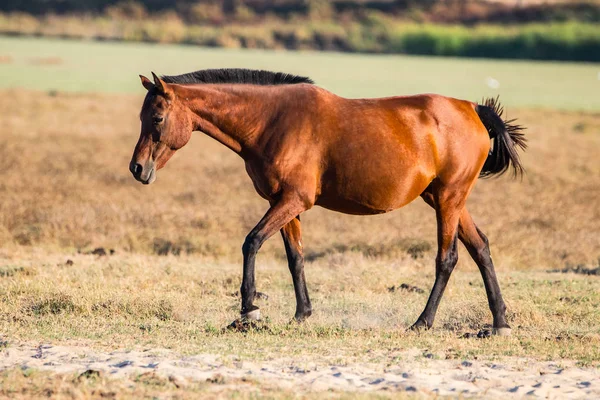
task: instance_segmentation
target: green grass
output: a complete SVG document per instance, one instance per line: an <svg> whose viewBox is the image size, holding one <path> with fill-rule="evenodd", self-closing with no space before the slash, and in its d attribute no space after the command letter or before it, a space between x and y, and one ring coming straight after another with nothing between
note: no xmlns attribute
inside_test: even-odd
<svg viewBox="0 0 600 400"><path fill-rule="evenodd" d="M152 70L160 74L177 74L205 68L234 67L259 68L308 75L320 85L340 95L348 97L377 97L432 92L465 99L477 100L484 96L500 95L505 105L512 107L541 107L545 108L594 111L600 109L600 63L578 63L540 62L381 55L364 55L331 53L217 49L177 45L163 45L132 43L73 41L52 39L0 37L0 76L0 88L20 88L63 91L143 93L137 74L149 74ZM485 84L489 77L501 83L498 89L492 89Z"/></svg>

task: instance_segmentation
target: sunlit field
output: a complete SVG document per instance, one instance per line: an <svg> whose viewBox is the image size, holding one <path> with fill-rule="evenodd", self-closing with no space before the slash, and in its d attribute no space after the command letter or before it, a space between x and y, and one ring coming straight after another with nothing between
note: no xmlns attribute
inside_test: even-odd
<svg viewBox="0 0 600 400"><path fill-rule="evenodd" d="M220 372L221 377L149 374L152 369L114 375L86 361L77 369L44 366L42 362L66 363L65 359L44 359L47 344L85 353L72 359L100 361L116 351L165 351L167 359L193 362L185 357L213 357L227 371L240 363L324 371L334 366L354 369L354 374L438 365L460 366L464 363L496 363L529 371L521 362L553 363L573 371L599 371L600 352L600 113L598 65L481 61L407 57L359 56L335 54L235 51L184 47L0 38L0 139L0 349L6 357L0 361L1 396L58 394L68 397L93 397L103 392L126 396L171 396L220 395L290 397L297 395L344 393L352 388L295 381L296 376L281 376L291 387L269 379L252 367L256 377ZM139 133L139 111L145 91L139 83L138 73L180 73L197 69L226 66L271 69L307 75L337 94L354 97L435 92L473 100L500 93L509 115L528 127L529 150L522 156L527 172L522 181L507 177L479 181L467 204L472 216L489 238L513 333L509 338L476 339L469 336L492 323L480 274L463 247L432 331L420 334L405 332L423 308L435 275L435 214L421 200L389 214L367 217L349 216L316 208L304 213L302 221L308 286L315 313L304 325L290 324L296 303L280 237L275 235L258 254L257 287L269 297L257 301L265 318L257 330L244 333L222 330L238 316L241 275L241 243L269 206L255 192L239 157L199 132L160 172L154 185L143 186L130 177L128 163ZM441 394L413 382L417 391L382 384L365 384L371 392L427 397ZM40 358L18 358L26 349L39 349ZM105 371L91 378L78 375L88 368ZM500 82L498 90L489 88L488 76ZM580 390L598 390L594 383Z"/></svg>

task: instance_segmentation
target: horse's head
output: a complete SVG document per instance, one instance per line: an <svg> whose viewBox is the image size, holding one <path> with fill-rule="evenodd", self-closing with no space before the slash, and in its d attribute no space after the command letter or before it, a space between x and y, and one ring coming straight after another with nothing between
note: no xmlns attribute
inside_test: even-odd
<svg viewBox="0 0 600 400"><path fill-rule="evenodd" d="M140 75L142 84L148 91L144 101L140 115L141 125L141 132L131 160L129 168L135 179L145 184L149 184L155 181L157 170L162 168L175 152L186 144L190 139L193 128L191 111L178 99L172 87L153 73L154 83L147 78Z"/></svg>

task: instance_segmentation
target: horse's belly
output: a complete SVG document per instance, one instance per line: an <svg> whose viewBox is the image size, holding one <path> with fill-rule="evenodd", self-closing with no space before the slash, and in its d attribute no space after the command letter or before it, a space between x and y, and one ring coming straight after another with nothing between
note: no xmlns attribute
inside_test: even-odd
<svg viewBox="0 0 600 400"><path fill-rule="evenodd" d="M419 196L428 186L433 177L416 171L406 171L402 174L373 176L366 176L359 174L349 179L340 179L330 185L324 186L315 204L332 210L350 214L367 215L385 213L401 207L409 203Z"/></svg>
<svg viewBox="0 0 600 400"><path fill-rule="evenodd" d="M326 196L320 196L317 200L315 204L330 210L336 211L348 214L359 215L371 215L384 213L392 210L395 208L385 209L381 208L349 199L339 198L330 198Z"/></svg>

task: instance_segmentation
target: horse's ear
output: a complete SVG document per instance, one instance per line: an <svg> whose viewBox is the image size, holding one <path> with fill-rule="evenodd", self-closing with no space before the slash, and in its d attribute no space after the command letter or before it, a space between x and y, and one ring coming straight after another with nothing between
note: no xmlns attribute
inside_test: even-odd
<svg viewBox="0 0 600 400"><path fill-rule="evenodd" d="M171 93L171 91L167 84L153 72L152 73L154 80L154 84L159 91L161 93L166 96L169 96Z"/></svg>
<svg viewBox="0 0 600 400"><path fill-rule="evenodd" d="M142 75L139 75L142 85L149 91L155 87L155 85L146 77Z"/></svg>

